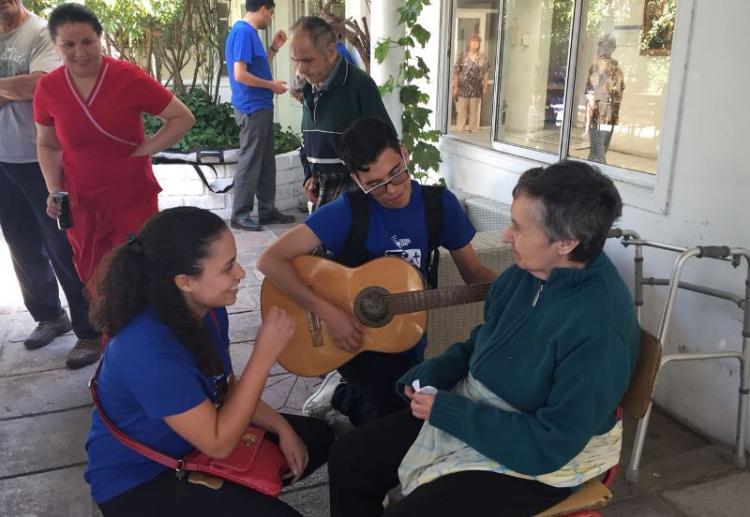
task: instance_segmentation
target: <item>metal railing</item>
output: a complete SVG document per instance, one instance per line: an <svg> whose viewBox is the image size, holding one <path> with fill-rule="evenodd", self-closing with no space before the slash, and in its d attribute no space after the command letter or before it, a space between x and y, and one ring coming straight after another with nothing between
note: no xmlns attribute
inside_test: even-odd
<svg viewBox="0 0 750 517"><path fill-rule="evenodd" d="M743 311L742 336L742 350L733 352L679 353L664 355L661 360L659 371L668 364L677 362L720 359L736 359L739 363L741 371L737 417L737 427L734 463L737 468L746 468L745 446L747 427L748 396L750 389L750 251L742 247L719 246L699 246L688 248L665 243L643 240L635 231L613 228L608 237L619 239L623 247L634 247L634 300L638 319L641 323L644 286L667 286L667 296L661 318L657 336L663 346L667 339L678 288L733 302ZM746 269L744 296L706 286L685 282L680 280L685 263L692 258L705 258L728 262L735 268L740 266L744 257ZM673 265L670 278L643 277L643 247L650 247L679 254ZM626 476L629 481L637 481L639 476L639 468L651 412L651 403L647 412L638 423L634 444Z"/></svg>

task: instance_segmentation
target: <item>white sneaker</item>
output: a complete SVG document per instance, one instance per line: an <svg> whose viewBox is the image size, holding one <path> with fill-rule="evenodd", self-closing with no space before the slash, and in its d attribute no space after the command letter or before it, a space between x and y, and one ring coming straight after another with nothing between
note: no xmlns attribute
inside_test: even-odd
<svg viewBox="0 0 750 517"><path fill-rule="evenodd" d="M341 375L335 370L327 375L318 387L316 391L306 400L302 407L302 415L325 419L327 414L332 408L331 404L334 391L341 381Z"/></svg>

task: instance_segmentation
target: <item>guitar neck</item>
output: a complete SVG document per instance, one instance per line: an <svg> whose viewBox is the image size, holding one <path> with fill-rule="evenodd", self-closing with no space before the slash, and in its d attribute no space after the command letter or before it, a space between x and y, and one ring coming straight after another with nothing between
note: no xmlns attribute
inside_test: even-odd
<svg viewBox="0 0 750 517"><path fill-rule="evenodd" d="M490 288L491 283L481 283L418 291L390 294L388 300L391 314L397 314L417 312L433 309L476 302L484 300Z"/></svg>

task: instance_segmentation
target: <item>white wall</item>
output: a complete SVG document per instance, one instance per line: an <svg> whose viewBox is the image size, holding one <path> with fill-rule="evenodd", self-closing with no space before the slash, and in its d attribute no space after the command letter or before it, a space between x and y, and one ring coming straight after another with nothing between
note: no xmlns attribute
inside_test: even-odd
<svg viewBox="0 0 750 517"><path fill-rule="evenodd" d="M294 132L301 133L302 105L288 93L275 96L275 106L274 115L275 121L280 123L283 128L291 127ZM287 81L288 86L292 84L293 77L293 66L290 59L289 48L289 40L273 60L272 66L274 79ZM277 1L273 21L275 30L284 30L291 39L289 28L296 22L291 1L285 2Z"/></svg>
<svg viewBox="0 0 750 517"><path fill-rule="evenodd" d="M425 6L419 19L419 23L425 27L431 33L431 37L424 49L418 48L414 53L423 59L431 71L430 77L429 81L423 80L417 83L423 91L429 95L433 108L429 119L432 129L436 128L436 122L435 117L436 113L435 104L437 100L438 90L438 81L448 82L448 78L442 78L438 75L440 36L440 2L437 1Z"/></svg>
<svg viewBox="0 0 750 517"><path fill-rule="evenodd" d="M746 22L750 17L750 4L743 0L725 0L719 9L709 0L695 0L695 13L683 99L682 116L676 143L662 142L661 156L674 152L675 160L669 211L663 216L632 206L626 206L620 226L638 231L644 238L686 246L724 244L750 248L750 161L746 152L750 128L747 86L750 82L750 67L746 66L750 37ZM738 372L737 362L719 362L669 365L660 375L657 391L657 402L688 424L727 443L735 439ZM672 325L672 335L665 347L667 353L682 349L694 351L736 350L741 348L741 311L730 303L682 291L678 297ZM536 163L488 150L483 150L445 138L443 142L443 172L450 186L508 202L519 173ZM695 259L695 263L688 263L685 280L743 294L744 266L735 272L727 263ZM643 268L647 276L668 276L674 255L647 249ZM663 288L647 288L644 325L655 332L664 294ZM632 252L610 242L606 249L631 284ZM666 120L665 127L676 125L676 120Z"/></svg>
<svg viewBox="0 0 750 517"><path fill-rule="evenodd" d="M391 76L397 78L399 66L404 59L403 50L399 47L392 47L382 64L378 63L374 56L374 50L379 42L389 39L395 41L402 37L404 33L403 27L397 24L398 18L397 9L404 4L403 0L372 0L369 19L371 56L370 75L377 85L385 84ZM398 134L401 135L401 117L402 111L399 99L399 90L395 88L393 92L385 93L382 98L385 107Z"/></svg>
<svg viewBox="0 0 750 517"><path fill-rule="evenodd" d="M552 9L543 8L542 3L531 2L524 4L519 4L520 8L513 9L512 16L519 34L518 41L505 37L503 53L504 59L501 77L507 78L501 93L501 102L507 102L506 130L525 133L537 131L543 123L543 117L529 115L534 105L533 113L544 114L544 98L547 91L550 45L541 39L542 35L549 34L552 23Z"/></svg>

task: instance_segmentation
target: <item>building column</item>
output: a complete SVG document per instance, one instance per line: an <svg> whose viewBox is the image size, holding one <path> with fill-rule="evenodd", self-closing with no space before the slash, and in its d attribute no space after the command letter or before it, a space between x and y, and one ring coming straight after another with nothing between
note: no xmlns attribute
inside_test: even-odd
<svg viewBox="0 0 750 517"><path fill-rule="evenodd" d="M380 40L388 38L396 41L404 35L403 26L397 24L399 17L396 9L403 4L403 0L372 0L370 6L370 34L371 60L370 73L376 84L383 85L391 75L397 80L400 65L403 61L403 52L400 47L391 49L385 61L381 64L377 63L374 56L375 47ZM401 117L402 111L397 88L392 93L388 93L383 96L384 105L399 135L401 135Z"/></svg>

